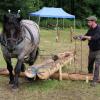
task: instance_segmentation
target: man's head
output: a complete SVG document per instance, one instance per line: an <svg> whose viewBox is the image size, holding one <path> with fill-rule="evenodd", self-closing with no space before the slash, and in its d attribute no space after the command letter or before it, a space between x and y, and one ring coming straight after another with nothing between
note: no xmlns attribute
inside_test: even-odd
<svg viewBox="0 0 100 100"><path fill-rule="evenodd" d="M86 18L87 19L87 23L90 28L95 28L97 25L96 20L97 22L97 18L94 16L88 16L90 17Z"/></svg>

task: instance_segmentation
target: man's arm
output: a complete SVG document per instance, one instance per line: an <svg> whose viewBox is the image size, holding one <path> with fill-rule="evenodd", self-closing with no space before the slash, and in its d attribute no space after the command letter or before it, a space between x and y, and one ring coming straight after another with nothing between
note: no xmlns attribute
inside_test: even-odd
<svg viewBox="0 0 100 100"><path fill-rule="evenodd" d="M85 36L87 35L83 36L82 35L81 40L91 40L92 37L90 36Z"/></svg>
<svg viewBox="0 0 100 100"><path fill-rule="evenodd" d="M88 32L84 35L79 35L74 37L74 39L82 40L83 41L87 40L91 40L91 36L89 36L90 34L90 30L88 30Z"/></svg>
<svg viewBox="0 0 100 100"><path fill-rule="evenodd" d="M88 35L82 36L82 39L91 40L96 40L100 39L100 31L99 31L94 34L96 35L90 36Z"/></svg>

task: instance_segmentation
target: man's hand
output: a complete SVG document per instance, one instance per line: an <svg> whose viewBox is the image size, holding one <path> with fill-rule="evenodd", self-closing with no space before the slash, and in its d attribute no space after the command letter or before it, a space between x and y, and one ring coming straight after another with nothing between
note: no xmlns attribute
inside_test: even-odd
<svg viewBox="0 0 100 100"><path fill-rule="evenodd" d="M91 40L91 36L82 36L82 40L83 39Z"/></svg>
<svg viewBox="0 0 100 100"><path fill-rule="evenodd" d="M82 40L86 39L87 40L91 40L91 36L78 35L79 36L74 36L73 38L78 40Z"/></svg>
<svg viewBox="0 0 100 100"><path fill-rule="evenodd" d="M82 40L83 38L83 36L82 35L79 35L75 36L72 38L76 40L77 39L78 40Z"/></svg>

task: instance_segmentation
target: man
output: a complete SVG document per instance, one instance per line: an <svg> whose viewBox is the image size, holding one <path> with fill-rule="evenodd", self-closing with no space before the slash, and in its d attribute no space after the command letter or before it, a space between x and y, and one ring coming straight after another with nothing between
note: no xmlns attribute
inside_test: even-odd
<svg viewBox="0 0 100 100"><path fill-rule="evenodd" d="M81 40L88 40L89 50L88 65L88 73L93 73L93 66L95 62L95 66L93 80L91 84L93 86L95 86L97 82L99 77L99 73L100 59L100 26L96 23L97 19L95 16L91 16L87 18L87 23L89 27L89 29L87 33L83 36L80 37Z"/></svg>

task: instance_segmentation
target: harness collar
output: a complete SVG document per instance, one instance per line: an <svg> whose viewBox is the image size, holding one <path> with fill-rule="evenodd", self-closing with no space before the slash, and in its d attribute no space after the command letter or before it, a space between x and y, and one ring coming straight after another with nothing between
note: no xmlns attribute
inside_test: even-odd
<svg viewBox="0 0 100 100"><path fill-rule="evenodd" d="M0 36L0 41L2 46L6 47L9 52L12 52L9 48L9 46L7 42L8 42L7 39L6 40L4 36L2 36L1 38ZM17 40L16 38L16 42L14 46L15 47L18 45L24 40L25 36L23 37L21 37ZM13 51L16 49L14 47L14 50ZM8 39L10 39L9 37Z"/></svg>

